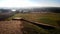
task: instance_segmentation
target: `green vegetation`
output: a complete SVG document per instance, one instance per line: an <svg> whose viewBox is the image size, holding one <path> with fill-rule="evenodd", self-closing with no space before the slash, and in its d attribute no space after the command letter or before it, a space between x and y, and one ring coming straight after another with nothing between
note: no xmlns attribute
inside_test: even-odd
<svg viewBox="0 0 60 34"><path fill-rule="evenodd" d="M41 14L37 13L36 14L34 13L28 13L30 14L26 13L22 13L24 14L20 13L20 14L17 14L12 17L21 17L27 20L37 22L49 24L56 26L58 26L57 20L58 22L60 19L60 15L57 13L39 13Z"/></svg>
<svg viewBox="0 0 60 34"><path fill-rule="evenodd" d="M60 14L58 13L28 13L30 14L26 13L21 13L17 14L10 18L9 19L16 17L21 17L27 20L36 22L48 24L59 27L58 23L59 25L60 23ZM28 23L24 22L24 28L25 26L24 30L24 34L26 33L27 34L60 34L60 29L58 28L54 30L46 30L39 27L30 23Z"/></svg>
<svg viewBox="0 0 60 34"><path fill-rule="evenodd" d="M28 23L24 22L24 31L23 29L24 33L25 34L59 34L60 33L60 29L48 30L46 30L37 26L30 23Z"/></svg>
<svg viewBox="0 0 60 34"><path fill-rule="evenodd" d="M49 34L51 32L48 32L48 31L41 28L37 26L30 23L28 23L24 22L24 27L25 25L24 30L24 34Z"/></svg>

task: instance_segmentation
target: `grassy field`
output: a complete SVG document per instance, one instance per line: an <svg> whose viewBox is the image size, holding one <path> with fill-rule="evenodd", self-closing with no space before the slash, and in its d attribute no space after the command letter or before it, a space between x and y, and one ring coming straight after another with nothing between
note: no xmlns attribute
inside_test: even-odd
<svg viewBox="0 0 60 34"><path fill-rule="evenodd" d="M16 14L12 17L8 19L10 19L16 17L21 17L27 20L35 22L43 23L48 24L59 27L60 25L60 14L58 13L19 13L17 14ZM30 23L28 23L24 22L24 28L25 26L24 30L24 33L31 34L60 34L60 29L58 28L54 30L46 30L39 27Z"/></svg>
<svg viewBox="0 0 60 34"><path fill-rule="evenodd" d="M26 13L22 14L23 13L20 13L13 16L14 17L21 17L27 20L36 22L49 24L56 26L58 26L58 23L56 22L60 21L60 14L56 13L39 13L41 14L37 13L29 13L31 14Z"/></svg>

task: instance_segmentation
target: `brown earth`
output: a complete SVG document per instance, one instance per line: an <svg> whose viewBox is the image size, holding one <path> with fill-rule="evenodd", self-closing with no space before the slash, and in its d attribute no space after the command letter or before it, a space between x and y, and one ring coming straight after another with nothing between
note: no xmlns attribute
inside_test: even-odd
<svg viewBox="0 0 60 34"><path fill-rule="evenodd" d="M23 31L22 32L23 27L22 22L20 21L12 20L14 21L10 20L12 21L0 21L0 34L24 34L22 33Z"/></svg>

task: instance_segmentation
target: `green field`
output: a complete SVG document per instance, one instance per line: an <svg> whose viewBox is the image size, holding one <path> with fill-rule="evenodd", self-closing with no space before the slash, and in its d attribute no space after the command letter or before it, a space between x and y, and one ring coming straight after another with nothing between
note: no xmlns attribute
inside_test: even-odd
<svg viewBox="0 0 60 34"><path fill-rule="evenodd" d="M25 13L23 14L21 13L14 15L14 17L21 17L27 20L35 22L43 23L50 24L55 26L59 26L58 25L57 21L60 21L60 14L56 13L39 13L41 14L37 13L29 13L31 14Z"/></svg>
<svg viewBox="0 0 60 34"><path fill-rule="evenodd" d="M21 17L27 20L35 22L43 23L55 26L59 27L60 25L60 14L58 13L19 13L17 14L16 14L12 17L8 19L10 19L16 17ZM25 29L24 27L24 33L31 34L60 34L60 29L58 28L54 30L46 30L37 26L30 23L26 23L25 21L24 25Z"/></svg>

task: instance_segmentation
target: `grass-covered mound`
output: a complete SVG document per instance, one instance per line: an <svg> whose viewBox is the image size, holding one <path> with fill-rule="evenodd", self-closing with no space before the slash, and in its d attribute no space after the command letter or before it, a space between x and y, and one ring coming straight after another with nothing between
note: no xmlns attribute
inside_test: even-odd
<svg viewBox="0 0 60 34"><path fill-rule="evenodd" d="M60 14L58 13L18 13L20 14L16 14L12 17L7 20L9 20L15 17L21 17L27 20L36 22L48 24L59 27L60 23ZM46 30L33 24L25 22L23 22L24 26L24 30L23 28L24 34L60 34L60 28L58 28L54 30Z"/></svg>

